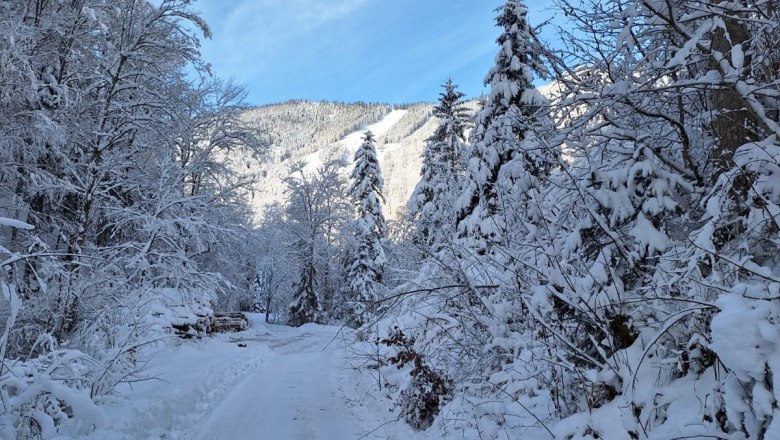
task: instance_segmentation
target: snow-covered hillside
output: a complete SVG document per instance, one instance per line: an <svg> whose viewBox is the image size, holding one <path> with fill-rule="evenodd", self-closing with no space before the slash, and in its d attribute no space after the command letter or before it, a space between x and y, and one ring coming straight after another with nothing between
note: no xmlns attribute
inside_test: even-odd
<svg viewBox="0 0 780 440"><path fill-rule="evenodd" d="M388 219L396 219L403 214L407 202L418 180L421 161L420 156L426 139L433 131L435 122L431 115L433 104L422 103L394 109L386 105L357 103L352 104L321 103L302 101L292 101L287 103L265 106L247 111L245 117L271 145L266 162L260 165L260 173L263 177L254 189L251 203L257 219L261 219L265 208L276 202L284 203L285 197L285 185L283 181L289 174L291 166L302 164L304 172L313 172L324 163L336 159L342 160L344 164L344 174L348 175L352 165L352 156L359 145L364 131L371 130L378 138L378 152L385 182L385 214ZM346 128L351 129L334 140L334 133L342 132Z"/></svg>
<svg viewBox="0 0 780 440"><path fill-rule="evenodd" d="M341 149L341 153L345 160L349 160L355 152L362 142L363 132L369 130L377 136L383 135L400 120L404 117L407 111L400 109L394 109L375 123L362 127L346 136L334 144L333 147ZM329 151L327 149L315 151L302 159L305 164L303 168L303 172L315 172L317 168L322 166L328 160L327 155Z"/></svg>
<svg viewBox="0 0 780 440"><path fill-rule="evenodd" d="M246 111L243 117L257 129L260 137L271 143L265 162L259 165L262 178L252 191L251 205L257 221L262 219L264 209L276 202L284 203L286 197L284 180L290 173L291 167L302 165L305 172L313 172L324 163L336 159L342 160L344 164L343 172L345 177L349 175L352 165L353 154L361 142L361 137L366 130L371 130L377 138L377 149L385 185L385 217L390 220L398 220L404 215L408 201L420 176L421 156L426 140L433 132L437 121L432 117L433 103L417 103L393 108L389 105L356 103L352 104L300 101L291 101L256 108ZM471 101L466 104L471 109L476 111L477 101ZM245 170L254 173L256 169Z"/></svg>

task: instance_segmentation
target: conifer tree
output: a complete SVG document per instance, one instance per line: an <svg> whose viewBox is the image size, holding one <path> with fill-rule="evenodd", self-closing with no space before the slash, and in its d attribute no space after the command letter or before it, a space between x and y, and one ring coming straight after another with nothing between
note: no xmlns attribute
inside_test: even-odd
<svg viewBox="0 0 780 440"><path fill-rule="evenodd" d="M471 142L473 146L463 193L456 206L457 214L458 234L483 254L494 243L502 242L507 231L513 226L507 222L515 212L524 212L530 209L527 196L549 173L556 161L556 153L544 146L537 137L537 133L550 124L542 111L546 101L532 85L534 72L545 78L547 71L541 60L542 50L526 18L527 8L521 0L508 0L498 11L496 24L504 30L497 40L500 47L495 64L484 81L491 89L483 107L478 114Z"/></svg>
<svg viewBox="0 0 780 440"><path fill-rule="evenodd" d="M432 136L428 138L423 157L421 177L411 197L409 205L409 216L415 225L418 239L421 243L434 249L444 238L451 235L454 218L452 211L454 202L457 197L459 188L457 184L462 178L464 172L463 159L465 147L465 133L468 123L468 112L462 102L464 95L450 79L442 86L444 91L440 93L439 103L434 107L434 116L439 119L439 123Z"/></svg>
<svg viewBox="0 0 780 440"><path fill-rule="evenodd" d="M379 291L382 281L385 258L382 242L386 232L386 226L381 207L383 200L383 182L376 153L374 135L368 130L364 136L363 142L354 155L355 167L351 175L352 182L350 193L355 205L357 217L353 224L354 243L347 269L348 290L346 297L350 303L349 308L351 324L356 327L363 325L374 308L373 304L379 297Z"/></svg>
<svg viewBox="0 0 780 440"><path fill-rule="evenodd" d="M472 436L503 430L507 439L525 435L511 430L528 424L511 422L512 412L542 416L536 419L550 434L579 440L619 432L619 438L673 437L780 438L780 412L775 378L780 291L780 13L775 2L560 2L578 30L566 36L572 50L554 66L558 77L552 87L556 137L548 137L545 105L530 88L539 46L525 21L525 7L510 0L500 9L499 24L505 28L496 66L488 76L491 92L476 122L466 193L458 205L459 234L488 258L455 252L422 267L415 282L425 294L406 301L404 325L414 329L413 348L456 377L456 392L475 402L473 414L456 415L453 404L449 420L473 417L479 421ZM457 372L478 371L487 387L458 379ZM547 144L566 145L566 161L556 158L561 153ZM400 396L401 405L415 392L410 386ZM677 396L695 396L683 405Z"/></svg>
<svg viewBox="0 0 780 440"><path fill-rule="evenodd" d="M314 322L319 308L319 300L314 287L316 272L313 262L307 261L302 269L301 276L294 295L294 300L289 307L289 314L287 324L294 327L297 327L310 322Z"/></svg>
<svg viewBox="0 0 780 440"><path fill-rule="evenodd" d="M289 195L289 202L285 210L289 231L295 239L293 251L301 276L290 312L290 325L298 325L314 321L321 322L330 312L330 297L328 293L330 265L335 252L332 241L340 234L341 224L348 222L349 204L342 201L344 190L342 180L337 171L340 166L339 162L331 161L316 169L314 173L304 172L302 164L296 164L289 178L285 179Z"/></svg>
<svg viewBox="0 0 780 440"><path fill-rule="evenodd" d="M249 294L250 308L251 312L262 312L262 299L264 295L264 283L265 285L264 277L262 271L258 270L255 276L251 285Z"/></svg>
<svg viewBox="0 0 780 440"><path fill-rule="evenodd" d="M250 290L251 311L256 312L267 312L267 305L269 301L272 266L270 260L266 260L258 267Z"/></svg>

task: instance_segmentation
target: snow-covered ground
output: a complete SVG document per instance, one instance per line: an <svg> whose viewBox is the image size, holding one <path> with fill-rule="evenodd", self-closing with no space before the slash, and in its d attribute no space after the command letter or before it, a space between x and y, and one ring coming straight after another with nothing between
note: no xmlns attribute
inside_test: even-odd
<svg viewBox="0 0 780 440"><path fill-rule="evenodd" d="M87 438L106 440L146 439L229 440L245 439L292 440L403 439L424 438L396 419L389 402L373 396L371 377L351 367L357 364L352 356L350 331L337 327L308 324L298 328L263 324L259 316L253 316L253 325L249 330L239 333L227 334L162 349L153 356L146 369L147 375L153 379L122 388L102 405L109 422Z"/></svg>
<svg viewBox="0 0 780 440"><path fill-rule="evenodd" d="M338 328L308 325L299 329L274 327L271 339L262 337L245 339L248 348L250 344L270 344L273 355L266 364L247 375L225 398L205 420L198 430L202 440L223 439L245 440L264 439L330 439L353 438L359 431L360 423L356 416L349 411L339 382L342 362Z"/></svg>

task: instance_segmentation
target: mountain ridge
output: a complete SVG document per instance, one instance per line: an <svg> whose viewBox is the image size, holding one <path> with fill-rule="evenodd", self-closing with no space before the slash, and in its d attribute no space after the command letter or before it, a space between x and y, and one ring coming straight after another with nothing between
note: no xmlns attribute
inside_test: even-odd
<svg viewBox="0 0 780 440"><path fill-rule="evenodd" d="M348 103L325 101L290 100L277 104L270 104L247 109L242 117L269 145L267 159L258 165L253 165L252 172L257 172L262 177L253 189L250 202L256 222L262 221L264 210L275 203L285 203L285 188L284 179L288 176L291 165L302 161L307 162L306 169L311 172L320 164L337 158L344 163L344 172L347 176L351 169L355 138L360 136L367 128L377 130L377 149L385 185L385 216L391 220L399 220L403 214L409 197L419 179L422 152L426 140L433 132L435 121L432 115L434 103L414 103L399 105L360 102ZM392 121L384 121L390 116ZM384 122L381 129L376 128Z"/></svg>

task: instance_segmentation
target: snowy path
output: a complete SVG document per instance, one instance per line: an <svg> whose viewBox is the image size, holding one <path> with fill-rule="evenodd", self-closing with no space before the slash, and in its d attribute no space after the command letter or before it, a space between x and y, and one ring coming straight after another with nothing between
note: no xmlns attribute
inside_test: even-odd
<svg viewBox="0 0 780 440"><path fill-rule="evenodd" d="M110 422L80 440L242 440L355 440L404 440L429 438L415 434L403 423L396 423L388 401L375 397L373 377L350 367L362 362L349 347L353 342L337 327L308 324L298 328L264 324L260 316L252 315L253 325L242 333L225 334L160 348L153 356L144 371L150 380L119 387L117 395L108 397L102 408Z"/></svg>
<svg viewBox="0 0 780 440"><path fill-rule="evenodd" d="M238 384L225 398L202 425L199 438L203 440L229 439L233 440L286 439L314 440L350 439L359 436L359 423L349 410L344 394L339 383L339 376L343 363L343 349L339 346L340 338L335 338L338 328L307 326L303 331L296 329L277 328L269 340L257 341L268 343L273 353L272 358Z"/></svg>

